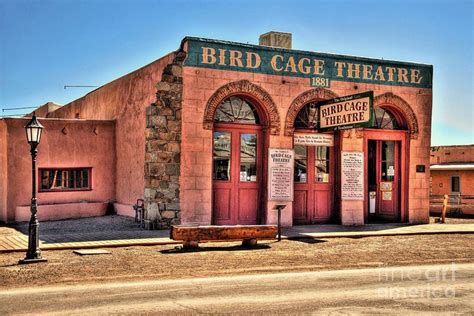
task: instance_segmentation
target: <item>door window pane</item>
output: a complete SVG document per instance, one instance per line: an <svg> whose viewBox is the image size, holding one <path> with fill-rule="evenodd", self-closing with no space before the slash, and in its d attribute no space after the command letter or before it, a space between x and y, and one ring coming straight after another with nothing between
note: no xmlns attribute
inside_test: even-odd
<svg viewBox="0 0 474 316"><path fill-rule="evenodd" d="M395 171L394 158L394 154L395 142L393 141L382 141L381 166L381 180L384 181L393 181L394 179Z"/></svg>
<svg viewBox="0 0 474 316"><path fill-rule="evenodd" d="M257 181L256 155L257 138L256 134L241 134L240 151L240 181Z"/></svg>
<svg viewBox="0 0 474 316"><path fill-rule="evenodd" d="M328 183L330 178L330 174L329 167L330 166L329 161L330 157L329 156L329 147L325 146L316 146L315 149L315 181L317 182L324 183Z"/></svg>
<svg viewBox="0 0 474 316"><path fill-rule="evenodd" d="M305 183L307 180L307 147L305 146L300 145L296 145L294 146L295 154L295 164L294 181L296 182Z"/></svg>
<svg viewBox="0 0 474 316"><path fill-rule="evenodd" d="M214 132L213 147L213 180L222 180L226 181L230 180L230 165L231 143L231 134L228 132Z"/></svg>
<svg viewBox="0 0 474 316"><path fill-rule="evenodd" d="M460 193L460 176L454 175L456 176L451 176L451 192L454 193Z"/></svg>

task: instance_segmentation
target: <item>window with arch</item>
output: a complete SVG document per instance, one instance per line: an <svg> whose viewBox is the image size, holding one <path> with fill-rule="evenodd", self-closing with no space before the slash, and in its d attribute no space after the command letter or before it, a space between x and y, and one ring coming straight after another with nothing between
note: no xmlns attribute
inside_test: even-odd
<svg viewBox="0 0 474 316"><path fill-rule="evenodd" d="M319 113L318 108L315 101L310 103L306 104L298 113L295 119L294 127L297 128L313 129L317 127L319 123Z"/></svg>
<svg viewBox="0 0 474 316"><path fill-rule="evenodd" d="M240 97L236 96L232 96L222 101L216 110L214 117L214 122L219 123L228 123L251 124L260 124L258 114L255 108L251 103L244 99Z"/></svg>
<svg viewBox="0 0 474 316"><path fill-rule="evenodd" d="M375 128L382 129L399 130L404 128L399 124L399 123L393 113L390 112L390 111L380 107L376 107L374 108L375 112Z"/></svg>
<svg viewBox="0 0 474 316"><path fill-rule="evenodd" d="M298 183L308 183L312 182L317 183L330 183L330 148L327 146L316 146L294 145L295 155L295 166L294 181ZM295 119L294 125L295 129L316 129L319 125L319 110L316 102L311 102L304 105L302 109L298 113ZM309 170L310 167L314 170ZM311 174L311 180L309 177Z"/></svg>

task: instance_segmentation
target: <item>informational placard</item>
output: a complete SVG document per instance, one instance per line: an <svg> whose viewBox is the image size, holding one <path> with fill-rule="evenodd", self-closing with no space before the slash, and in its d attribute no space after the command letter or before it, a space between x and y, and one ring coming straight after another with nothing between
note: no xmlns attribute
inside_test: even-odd
<svg viewBox="0 0 474 316"><path fill-rule="evenodd" d="M293 201L293 190L294 158L294 151L291 149L279 149L269 148L269 180L268 184L269 200L276 201Z"/></svg>
<svg viewBox="0 0 474 316"><path fill-rule="evenodd" d="M334 136L330 134L312 133L294 133L294 144L296 145L315 146L330 146L330 147L334 146Z"/></svg>
<svg viewBox="0 0 474 316"><path fill-rule="evenodd" d="M380 191L384 192L388 192L392 191L392 182L380 182Z"/></svg>
<svg viewBox="0 0 474 316"><path fill-rule="evenodd" d="M391 191L389 192L382 192L382 200L386 200L388 201L392 200L392 193Z"/></svg>
<svg viewBox="0 0 474 316"><path fill-rule="evenodd" d="M363 152L341 152L341 198L344 200L364 200L364 156Z"/></svg>
<svg viewBox="0 0 474 316"><path fill-rule="evenodd" d="M331 130L336 130L360 127L372 127L374 119L373 110L373 91L366 92L318 102L319 107L320 127L320 131Z"/></svg>
<svg viewBox="0 0 474 316"><path fill-rule="evenodd" d="M395 174L394 166L388 166L387 172L387 176L394 176Z"/></svg>

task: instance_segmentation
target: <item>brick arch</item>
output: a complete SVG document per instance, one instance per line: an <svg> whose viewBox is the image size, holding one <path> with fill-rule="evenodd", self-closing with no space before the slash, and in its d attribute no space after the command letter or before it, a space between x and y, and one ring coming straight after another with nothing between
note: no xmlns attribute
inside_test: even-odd
<svg viewBox="0 0 474 316"><path fill-rule="evenodd" d="M239 81L231 82L219 88L215 92L210 98L207 103L204 115L203 127L208 130L212 129L216 110L223 100L231 96L239 95L247 97L256 102L263 110L266 123L270 130L270 134L275 135L279 135L280 129L280 119L276 105L270 95L261 87L252 83L247 80L241 80Z"/></svg>
<svg viewBox="0 0 474 316"><path fill-rule="evenodd" d="M381 107L386 109L393 110L398 113L398 118L403 120L403 124L410 132L410 137L415 140L418 137L419 129L417 118L414 112L409 104L405 100L398 96L392 93L388 92L374 98L374 107Z"/></svg>
<svg viewBox="0 0 474 316"><path fill-rule="evenodd" d="M287 113L285 124L285 136L293 136L294 130L294 124L296 117L300 111L307 103L320 100L325 100L339 97L338 95L331 91L327 89L321 88L316 88L304 92L295 98L291 104Z"/></svg>

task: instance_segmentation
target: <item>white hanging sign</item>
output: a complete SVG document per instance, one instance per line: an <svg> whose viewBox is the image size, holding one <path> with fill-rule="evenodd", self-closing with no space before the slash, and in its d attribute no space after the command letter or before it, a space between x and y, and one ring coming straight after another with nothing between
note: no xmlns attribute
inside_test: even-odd
<svg viewBox="0 0 474 316"><path fill-rule="evenodd" d="M269 195L269 200L278 201L293 201L293 190L294 158L294 150L290 149L277 149L269 148L269 161L268 165L269 175L268 187Z"/></svg>
<svg viewBox="0 0 474 316"><path fill-rule="evenodd" d="M312 133L295 133L294 136L294 143L295 145L318 146L334 146L334 136L330 134Z"/></svg>
<svg viewBox="0 0 474 316"><path fill-rule="evenodd" d="M364 200L364 152L341 152L341 198L344 200Z"/></svg>

